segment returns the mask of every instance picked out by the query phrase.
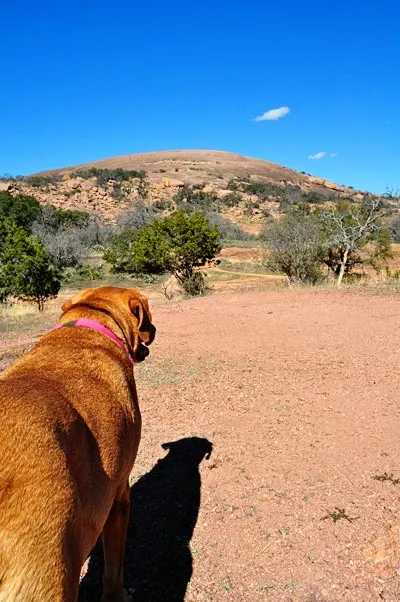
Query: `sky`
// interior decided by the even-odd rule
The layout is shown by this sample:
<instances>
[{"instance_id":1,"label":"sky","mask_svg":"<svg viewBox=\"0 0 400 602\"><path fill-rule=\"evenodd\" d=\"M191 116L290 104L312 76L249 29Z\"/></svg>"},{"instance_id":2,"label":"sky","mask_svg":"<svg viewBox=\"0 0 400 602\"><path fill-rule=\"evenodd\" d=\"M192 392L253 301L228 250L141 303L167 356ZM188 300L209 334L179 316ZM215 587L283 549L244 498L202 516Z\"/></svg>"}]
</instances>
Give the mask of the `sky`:
<instances>
[{"instance_id":1,"label":"sky","mask_svg":"<svg viewBox=\"0 0 400 602\"><path fill-rule=\"evenodd\" d=\"M2 4L1 16L0 55L3 59L0 80L0 173L25 174L136 152L183 149L224 150L276 162L301 171L372 192L400 191L400 1L394 0L287 0L279 3L262 0L141 2L92 0L63 2L11 0Z\"/></svg>"}]
</instances>

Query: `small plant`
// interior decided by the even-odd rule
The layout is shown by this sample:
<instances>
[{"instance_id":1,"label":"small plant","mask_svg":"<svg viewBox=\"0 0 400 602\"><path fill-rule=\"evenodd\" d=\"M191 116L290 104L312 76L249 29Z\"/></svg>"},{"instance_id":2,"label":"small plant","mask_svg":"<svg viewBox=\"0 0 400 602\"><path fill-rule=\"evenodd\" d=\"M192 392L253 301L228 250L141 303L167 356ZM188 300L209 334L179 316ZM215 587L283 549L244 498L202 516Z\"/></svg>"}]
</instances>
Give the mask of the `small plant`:
<instances>
[{"instance_id":1,"label":"small plant","mask_svg":"<svg viewBox=\"0 0 400 602\"><path fill-rule=\"evenodd\" d=\"M161 282L160 289L165 298L170 301L175 297L175 292L173 289L172 283L169 281Z\"/></svg>"},{"instance_id":2,"label":"small plant","mask_svg":"<svg viewBox=\"0 0 400 602\"><path fill-rule=\"evenodd\" d=\"M233 589L233 585L231 579L228 577L225 581L220 583L220 588L225 591L230 591Z\"/></svg>"},{"instance_id":3,"label":"small plant","mask_svg":"<svg viewBox=\"0 0 400 602\"><path fill-rule=\"evenodd\" d=\"M152 205L153 210L162 211L172 209L173 205L172 201L169 199L157 199Z\"/></svg>"},{"instance_id":4,"label":"small plant","mask_svg":"<svg viewBox=\"0 0 400 602\"><path fill-rule=\"evenodd\" d=\"M77 270L77 274L81 277L92 281L99 280L104 276L104 270L102 266L98 266L82 265Z\"/></svg>"},{"instance_id":5,"label":"small plant","mask_svg":"<svg viewBox=\"0 0 400 602\"><path fill-rule=\"evenodd\" d=\"M181 284L184 290L188 296L201 296L206 294L211 290L207 283L205 279L205 275L201 272L194 272L191 276L183 280Z\"/></svg>"},{"instance_id":6,"label":"small plant","mask_svg":"<svg viewBox=\"0 0 400 602\"><path fill-rule=\"evenodd\" d=\"M138 194L140 198L140 199L144 200L148 198L149 197L150 187L149 182L145 178L141 178L138 187Z\"/></svg>"},{"instance_id":7,"label":"small plant","mask_svg":"<svg viewBox=\"0 0 400 602\"><path fill-rule=\"evenodd\" d=\"M377 475L371 478L373 479L381 482L385 482L389 481L390 482L394 485L398 485L400 484L400 480L399 478L395 478L394 479L393 474L389 474L386 472L381 475Z\"/></svg>"},{"instance_id":8,"label":"small plant","mask_svg":"<svg viewBox=\"0 0 400 602\"><path fill-rule=\"evenodd\" d=\"M227 207L235 207L239 205L243 199L240 193L232 191L225 196L221 199L221 204L225 205Z\"/></svg>"},{"instance_id":9,"label":"small plant","mask_svg":"<svg viewBox=\"0 0 400 602\"><path fill-rule=\"evenodd\" d=\"M321 518L321 520L332 519L333 523L335 523L339 521L340 520L346 520L351 523L359 518L360 517L351 517L347 515L345 509L336 507L333 511L328 511L327 515Z\"/></svg>"},{"instance_id":10,"label":"small plant","mask_svg":"<svg viewBox=\"0 0 400 602\"><path fill-rule=\"evenodd\" d=\"M234 179L230 179L227 186L228 190L235 191L237 191L239 187L238 185L238 181Z\"/></svg>"}]
</instances>

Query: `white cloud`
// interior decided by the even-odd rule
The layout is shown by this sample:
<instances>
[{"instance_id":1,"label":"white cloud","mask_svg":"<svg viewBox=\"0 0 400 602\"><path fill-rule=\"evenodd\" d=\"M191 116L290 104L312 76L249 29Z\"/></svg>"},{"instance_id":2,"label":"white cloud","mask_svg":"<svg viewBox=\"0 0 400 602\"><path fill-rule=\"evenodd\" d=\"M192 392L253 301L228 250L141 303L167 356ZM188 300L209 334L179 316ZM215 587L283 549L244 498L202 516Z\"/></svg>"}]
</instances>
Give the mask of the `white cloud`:
<instances>
[{"instance_id":1,"label":"white cloud","mask_svg":"<svg viewBox=\"0 0 400 602\"><path fill-rule=\"evenodd\" d=\"M290 108L286 106L282 107L281 107L274 109L269 110L263 114L255 118L254 121L258 122L267 121L274 121L279 119L285 116L290 113Z\"/></svg>"},{"instance_id":2,"label":"white cloud","mask_svg":"<svg viewBox=\"0 0 400 602\"><path fill-rule=\"evenodd\" d=\"M323 158L326 156L326 152L321 151L313 155L310 155L309 154L308 159L313 160L318 160Z\"/></svg>"},{"instance_id":3,"label":"white cloud","mask_svg":"<svg viewBox=\"0 0 400 602\"><path fill-rule=\"evenodd\" d=\"M330 153L330 157L333 158L335 158L336 157L338 153L336 152L332 152L334 153Z\"/></svg>"}]
</instances>

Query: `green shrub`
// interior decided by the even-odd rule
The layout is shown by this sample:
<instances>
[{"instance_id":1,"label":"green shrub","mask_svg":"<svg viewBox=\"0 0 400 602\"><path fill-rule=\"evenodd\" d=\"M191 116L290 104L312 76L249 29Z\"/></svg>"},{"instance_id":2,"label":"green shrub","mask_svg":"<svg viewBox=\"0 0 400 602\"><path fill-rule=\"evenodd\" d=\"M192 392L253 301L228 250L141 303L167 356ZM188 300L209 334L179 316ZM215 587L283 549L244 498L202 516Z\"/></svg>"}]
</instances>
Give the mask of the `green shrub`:
<instances>
[{"instance_id":1,"label":"green shrub","mask_svg":"<svg viewBox=\"0 0 400 602\"><path fill-rule=\"evenodd\" d=\"M238 184L238 180L233 178L229 180L227 185L227 189L231 191L237 191L239 187Z\"/></svg>"},{"instance_id":2,"label":"green shrub","mask_svg":"<svg viewBox=\"0 0 400 602\"><path fill-rule=\"evenodd\" d=\"M49 254L41 242L37 237L29 235L26 230L11 222L0 222L0 299L3 303L10 296L29 301L35 301L40 312L44 309L44 304L48 299L57 295L61 285L61 274L52 264Z\"/></svg>"},{"instance_id":3,"label":"green shrub","mask_svg":"<svg viewBox=\"0 0 400 602\"><path fill-rule=\"evenodd\" d=\"M31 228L33 223L40 213L40 204L34 197L22 194L13 195L7 191L0 191L0 220L9 220L19 226L24 228L29 231Z\"/></svg>"},{"instance_id":4,"label":"green shrub","mask_svg":"<svg viewBox=\"0 0 400 602\"><path fill-rule=\"evenodd\" d=\"M92 281L99 280L104 277L104 270L102 266L98 266L82 265L77 270L77 274L81 277Z\"/></svg>"},{"instance_id":5,"label":"green shrub","mask_svg":"<svg viewBox=\"0 0 400 602\"><path fill-rule=\"evenodd\" d=\"M61 176L54 174L56 175L34 175L25 177L24 180L26 183L33 187L40 188L47 188L50 184L62 181L61 180Z\"/></svg>"},{"instance_id":6,"label":"green shrub","mask_svg":"<svg viewBox=\"0 0 400 602\"><path fill-rule=\"evenodd\" d=\"M252 181L244 185L244 191L248 194L256 195L260 200L266 200L270 197L280 198L284 191L284 187L271 183L266 183L258 181Z\"/></svg>"},{"instance_id":7,"label":"green shrub","mask_svg":"<svg viewBox=\"0 0 400 602\"><path fill-rule=\"evenodd\" d=\"M113 273L130 273L135 272L135 262L133 244L138 234L139 230L134 226L126 226L121 232L111 235L108 241L106 250L103 255L104 260L111 264Z\"/></svg>"},{"instance_id":8,"label":"green shrub","mask_svg":"<svg viewBox=\"0 0 400 602\"><path fill-rule=\"evenodd\" d=\"M242 201L243 199L240 193L236 192L230 192L220 200L220 203L225 206L230 208L238 206Z\"/></svg>"},{"instance_id":9,"label":"green shrub","mask_svg":"<svg viewBox=\"0 0 400 602\"><path fill-rule=\"evenodd\" d=\"M90 179L95 178L96 184L100 187L105 187L111 179L121 184L124 180L128 180L135 178L144 179L146 176L146 172L142 170L139 171L135 170L125 170L121 168L111 169L100 169L93 167L88 169L75 172L71 177L80 177L86 179Z\"/></svg>"},{"instance_id":10,"label":"green shrub","mask_svg":"<svg viewBox=\"0 0 400 602\"><path fill-rule=\"evenodd\" d=\"M198 208L202 211L209 211L217 207L218 197L216 193L212 192L204 192L202 189L203 185L198 185L188 186L186 185L178 191L173 197L173 201L178 208L185 208L185 212L191 212Z\"/></svg>"},{"instance_id":11,"label":"green shrub","mask_svg":"<svg viewBox=\"0 0 400 602\"><path fill-rule=\"evenodd\" d=\"M126 229L111 239L109 247L104 255L104 259L110 262L114 271L122 271L132 273L147 273L160 274L168 271L174 274L180 282L191 277L196 268L204 265L215 257L220 250L218 225L211 226L207 218L200 211L194 211L191 215L187 215L182 209L163 219L155 219L148 225L143 227L138 230L134 228Z\"/></svg>"},{"instance_id":12,"label":"green shrub","mask_svg":"<svg viewBox=\"0 0 400 602\"><path fill-rule=\"evenodd\" d=\"M181 283L182 287L188 296L201 296L206 294L210 292L210 288L207 283L205 277L206 275L201 272L197 271L192 274L189 278L184 279Z\"/></svg>"}]
</instances>

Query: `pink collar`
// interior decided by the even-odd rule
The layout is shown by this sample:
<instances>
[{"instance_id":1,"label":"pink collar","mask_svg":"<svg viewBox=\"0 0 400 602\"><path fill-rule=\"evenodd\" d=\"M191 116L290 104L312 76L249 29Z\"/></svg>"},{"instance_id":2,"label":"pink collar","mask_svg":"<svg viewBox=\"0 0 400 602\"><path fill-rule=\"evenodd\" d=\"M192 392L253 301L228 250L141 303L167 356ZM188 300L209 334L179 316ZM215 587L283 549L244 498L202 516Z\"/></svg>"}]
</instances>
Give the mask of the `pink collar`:
<instances>
[{"instance_id":1,"label":"pink collar","mask_svg":"<svg viewBox=\"0 0 400 602\"><path fill-rule=\"evenodd\" d=\"M125 342L109 329L97 321L86 318L79 318L78 320L62 323L57 324L52 330L56 330L65 327L83 327L92 329L97 331L103 334L116 343L127 353L130 360L133 365L134 359L129 351L126 347Z\"/></svg>"}]
</instances>

